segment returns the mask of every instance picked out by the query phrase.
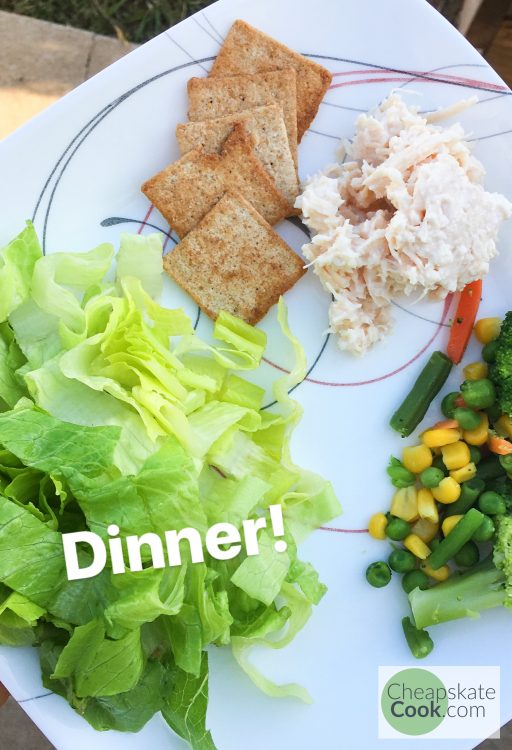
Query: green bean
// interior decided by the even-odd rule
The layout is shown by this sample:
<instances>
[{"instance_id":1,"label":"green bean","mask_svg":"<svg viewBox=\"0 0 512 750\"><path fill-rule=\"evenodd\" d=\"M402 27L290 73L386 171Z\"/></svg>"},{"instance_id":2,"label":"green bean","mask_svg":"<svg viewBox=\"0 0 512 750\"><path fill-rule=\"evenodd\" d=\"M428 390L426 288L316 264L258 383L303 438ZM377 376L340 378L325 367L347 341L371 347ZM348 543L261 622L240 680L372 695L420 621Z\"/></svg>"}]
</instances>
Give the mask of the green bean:
<instances>
[{"instance_id":1,"label":"green bean","mask_svg":"<svg viewBox=\"0 0 512 750\"><path fill-rule=\"evenodd\" d=\"M454 414L453 418L458 422L460 427L464 430L471 430L477 428L480 424L482 420L482 415L467 407L459 407L454 410Z\"/></svg>"},{"instance_id":2,"label":"green bean","mask_svg":"<svg viewBox=\"0 0 512 750\"><path fill-rule=\"evenodd\" d=\"M400 541L404 539L411 531L411 525L403 519L397 518L395 517L390 520L387 525L385 531L386 535L391 539L395 541Z\"/></svg>"},{"instance_id":3,"label":"green bean","mask_svg":"<svg viewBox=\"0 0 512 750\"><path fill-rule=\"evenodd\" d=\"M481 456L481 452L478 447L469 445L470 455L470 461L474 463L476 465L478 465L481 460L482 454Z\"/></svg>"},{"instance_id":4,"label":"green bean","mask_svg":"<svg viewBox=\"0 0 512 750\"><path fill-rule=\"evenodd\" d=\"M430 404L443 386L451 370L453 363L444 353L436 350L432 355L418 377L411 390L390 420L390 426L404 437L409 436L422 420Z\"/></svg>"},{"instance_id":5,"label":"green bean","mask_svg":"<svg viewBox=\"0 0 512 750\"><path fill-rule=\"evenodd\" d=\"M484 515L481 525L478 528L473 535L472 539L476 542L480 543L488 541L494 536L495 530L495 526L493 520L488 516Z\"/></svg>"},{"instance_id":6,"label":"green bean","mask_svg":"<svg viewBox=\"0 0 512 750\"><path fill-rule=\"evenodd\" d=\"M504 470L505 472L510 473L512 472L512 454L508 454L508 455L499 456L499 460L500 464Z\"/></svg>"},{"instance_id":7,"label":"green bean","mask_svg":"<svg viewBox=\"0 0 512 750\"><path fill-rule=\"evenodd\" d=\"M470 540L464 545L454 557L455 563L460 567L471 567L478 562L480 557L479 550L475 542Z\"/></svg>"},{"instance_id":8,"label":"green bean","mask_svg":"<svg viewBox=\"0 0 512 750\"><path fill-rule=\"evenodd\" d=\"M446 506L445 517L453 515L461 515L467 512L476 502L478 498L485 488L485 483L480 479L475 477L461 484L461 493L457 501Z\"/></svg>"},{"instance_id":9,"label":"green bean","mask_svg":"<svg viewBox=\"0 0 512 750\"><path fill-rule=\"evenodd\" d=\"M461 394L467 406L474 409L483 409L491 407L496 402L496 394L493 382L487 378L483 378L478 380L466 380L461 386Z\"/></svg>"},{"instance_id":10,"label":"green bean","mask_svg":"<svg viewBox=\"0 0 512 750\"><path fill-rule=\"evenodd\" d=\"M496 403L491 406L485 410L489 418L490 423L493 424L499 419L502 414L502 410L498 403Z\"/></svg>"},{"instance_id":11,"label":"green bean","mask_svg":"<svg viewBox=\"0 0 512 750\"><path fill-rule=\"evenodd\" d=\"M480 525L484 517L480 511L474 508L470 508L464 516L459 521L450 533L442 540L438 546L427 559L427 563L433 570L437 570L454 557L464 544L470 540Z\"/></svg>"},{"instance_id":12,"label":"green bean","mask_svg":"<svg viewBox=\"0 0 512 750\"><path fill-rule=\"evenodd\" d=\"M388 559L388 564L391 569L398 573L406 573L415 569L417 560L414 555L407 550L400 548L392 551Z\"/></svg>"},{"instance_id":13,"label":"green bean","mask_svg":"<svg viewBox=\"0 0 512 750\"><path fill-rule=\"evenodd\" d=\"M442 471L444 476L447 476L449 472L444 463L441 455L437 455L439 456L435 456L432 463L432 467L433 467Z\"/></svg>"},{"instance_id":14,"label":"green bean","mask_svg":"<svg viewBox=\"0 0 512 750\"><path fill-rule=\"evenodd\" d=\"M497 456L493 456L487 459L486 459L480 463L477 469L476 477L486 482L504 475L505 472Z\"/></svg>"},{"instance_id":15,"label":"green bean","mask_svg":"<svg viewBox=\"0 0 512 750\"><path fill-rule=\"evenodd\" d=\"M485 362L490 363L494 362L496 355L498 344L497 340L493 340L484 345L482 349L482 358Z\"/></svg>"},{"instance_id":16,"label":"green bean","mask_svg":"<svg viewBox=\"0 0 512 750\"><path fill-rule=\"evenodd\" d=\"M421 630L415 627L409 617L404 617L402 620L402 627L408 645L413 656L419 659L424 658L430 654L433 649L434 645L429 633L425 630Z\"/></svg>"},{"instance_id":17,"label":"green bean","mask_svg":"<svg viewBox=\"0 0 512 750\"><path fill-rule=\"evenodd\" d=\"M385 586L391 581L391 570L385 561L378 561L369 565L366 571L366 579L371 586L379 588Z\"/></svg>"},{"instance_id":18,"label":"green bean","mask_svg":"<svg viewBox=\"0 0 512 750\"><path fill-rule=\"evenodd\" d=\"M441 403L441 410L444 416L448 419L453 419L454 412L457 407L456 402L461 396L460 392L451 392L446 395L443 399Z\"/></svg>"},{"instance_id":19,"label":"green bean","mask_svg":"<svg viewBox=\"0 0 512 750\"><path fill-rule=\"evenodd\" d=\"M415 588L419 588L423 590L429 587L429 577L421 570L418 569L407 572L402 579L402 587L407 594L411 592Z\"/></svg>"},{"instance_id":20,"label":"green bean","mask_svg":"<svg viewBox=\"0 0 512 750\"><path fill-rule=\"evenodd\" d=\"M481 494L478 501L478 505L481 512L487 515L500 515L506 513L506 504L504 498L499 493L492 491L486 491Z\"/></svg>"}]
</instances>

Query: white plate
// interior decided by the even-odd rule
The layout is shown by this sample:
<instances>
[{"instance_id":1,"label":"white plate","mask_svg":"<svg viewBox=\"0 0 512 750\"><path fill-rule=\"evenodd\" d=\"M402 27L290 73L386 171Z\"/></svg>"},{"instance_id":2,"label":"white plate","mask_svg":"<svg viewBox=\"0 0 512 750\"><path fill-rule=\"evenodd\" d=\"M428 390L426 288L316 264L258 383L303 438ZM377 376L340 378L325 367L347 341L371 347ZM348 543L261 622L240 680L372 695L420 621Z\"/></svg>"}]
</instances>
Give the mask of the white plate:
<instances>
[{"instance_id":1,"label":"white plate","mask_svg":"<svg viewBox=\"0 0 512 750\"><path fill-rule=\"evenodd\" d=\"M467 42L422 0L223 0L153 40L83 85L0 144L2 198L1 203L0 242L8 241L32 215L47 250L84 250L101 241L117 241L120 230L138 229L149 207L138 188L142 181L179 155L173 128L186 118L186 79L206 73L225 33L236 18L243 18L299 51L320 60L335 73L333 85L299 151L302 178L332 160L338 136L350 137L357 113L374 106L395 87L401 87L426 110L476 94L480 102L459 118L474 140L476 154L487 167L487 188L508 193L512 168L512 103L505 85ZM365 534L317 531L304 546L302 554L316 565L330 590L305 629L290 647L278 654L260 654L259 663L275 680L302 682L316 699L310 708L289 700L272 700L259 693L235 665L227 649L212 652L209 723L220 750L342 748L370 750L377 746L377 666L415 664L406 647L399 623L407 605L398 583L377 592L365 583L363 570L383 549ZM387 420L420 369L419 353L446 345L446 329L440 326L443 304L425 304L410 310L396 308L396 333L361 361L341 354L330 339L324 349L328 299L310 273L287 296L292 326L303 342L314 370L295 393L306 411L293 445L297 461L332 479L344 507L344 516L332 525L347 530L363 529L371 513L387 507L391 489L383 472L390 453L400 451L400 441L387 426ZM0 649L0 678L59 750L169 748L185 747L156 716L139 735L97 734L57 696L44 696L34 650ZM435 651L423 664L502 666L502 722L512 718L512 651L509 647L512 614L498 610L473 621L437 627ZM485 284L483 314L501 314L510 307L510 223L501 233L501 254ZM271 333L269 359L286 367L272 335L275 320L272 311L262 325ZM168 282L166 300L196 310L184 294ZM298 229L285 223L283 231L298 250L302 237ZM470 748L475 741L443 742L443 748ZM145 220L162 228L166 228L156 210ZM432 744L422 739L413 745L419 750ZM263 381L271 375L270 366L260 374ZM201 331L208 331L209 322L201 318ZM387 740L387 749L404 746Z\"/></svg>"}]
</instances>

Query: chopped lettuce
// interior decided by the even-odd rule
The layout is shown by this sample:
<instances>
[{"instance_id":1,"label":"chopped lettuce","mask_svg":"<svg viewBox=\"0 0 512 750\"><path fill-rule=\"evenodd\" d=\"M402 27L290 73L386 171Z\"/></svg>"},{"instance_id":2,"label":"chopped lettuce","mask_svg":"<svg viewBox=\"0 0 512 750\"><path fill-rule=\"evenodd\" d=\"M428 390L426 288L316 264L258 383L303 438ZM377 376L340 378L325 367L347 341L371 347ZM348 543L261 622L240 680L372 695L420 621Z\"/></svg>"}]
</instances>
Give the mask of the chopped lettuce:
<instances>
[{"instance_id":1,"label":"chopped lettuce","mask_svg":"<svg viewBox=\"0 0 512 750\"><path fill-rule=\"evenodd\" d=\"M263 409L265 390L243 378L244 372L258 369L265 347L265 333L222 311L213 328L214 343L201 340L182 309L164 309L156 300L163 284L161 244L157 236L122 236L115 273L111 273L113 247L104 244L86 253L43 255L31 223L0 254L0 644L39 646L44 685L62 696L97 730L137 731L159 710L173 730L197 750L216 750L206 723L208 696L208 645L230 646L239 664L261 689L274 696L290 695L308 701L308 693L298 685L276 685L258 672L248 657L254 647L282 648L294 638L326 591L312 565L299 559L296 545L311 531L339 514L340 508L328 481L292 463L289 440L302 412L288 392L306 373L304 350L289 329L284 302L279 303L278 316L286 346L293 352L295 366L273 384L274 409ZM190 527L204 535L211 525L226 521L242 531L244 519L258 519L275 503L282 504L287 551L277 553L269 528L259 532L260 554L218 561L207 554L203 562L193 563L185 544L180 550L182 564L165 568L153 567L149 544L141 545L142 570L114 574L109 554L105 569L94 578L67 580L62 538L63 533L91 530L109 544L108 526L118 525L121 537L151 533L165 543L165 532ZM93 560L88 545L78 548L78 563L84 568Z\"/></svg>"}]
</instances>

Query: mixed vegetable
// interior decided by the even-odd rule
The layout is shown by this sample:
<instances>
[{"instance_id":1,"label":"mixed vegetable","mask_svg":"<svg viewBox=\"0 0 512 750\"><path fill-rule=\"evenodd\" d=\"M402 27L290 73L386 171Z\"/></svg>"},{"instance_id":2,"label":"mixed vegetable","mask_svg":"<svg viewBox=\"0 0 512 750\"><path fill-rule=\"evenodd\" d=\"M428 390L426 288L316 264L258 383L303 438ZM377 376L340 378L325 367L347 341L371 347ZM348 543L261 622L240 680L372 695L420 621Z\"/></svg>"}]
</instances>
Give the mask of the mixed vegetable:
<instances>
[{"instance_id":1,"label":"mixed vegetable","mask_svg":"<svg viewBox=\"0 0 512 750\"><path fill-rule=\"evenodd\" d=\"M452 619L476 615L486 608L512 605L512 311L501 321L497 318L480 319L474 326L474 298L481 291L475 286L470 296L461 297L457 314L471 329L482 346L482 360L464 367L464 379L459 391L446 394L440 403L444 419L422 431L419 444L404 447L401 459L391 457L387 472L396 490L388 513L375 513L369 523L370 536L380 540L388 539L393 545L387 559L370 564L366 572L367 581L377 588L388 584L394 572L401 575L402 586L409 599L412 617L403 618L402 627L411 652L418 658L426 657L434 647L430 636L423 628ZM451 336L448 357L439 352L434 353L407 398L391 420L391 425L404 436L409 435L421 420L433 397L444 383L453 363L460 360L467 344L467 326L460 323L455 342Z\"/></svg>"}]
</instances>

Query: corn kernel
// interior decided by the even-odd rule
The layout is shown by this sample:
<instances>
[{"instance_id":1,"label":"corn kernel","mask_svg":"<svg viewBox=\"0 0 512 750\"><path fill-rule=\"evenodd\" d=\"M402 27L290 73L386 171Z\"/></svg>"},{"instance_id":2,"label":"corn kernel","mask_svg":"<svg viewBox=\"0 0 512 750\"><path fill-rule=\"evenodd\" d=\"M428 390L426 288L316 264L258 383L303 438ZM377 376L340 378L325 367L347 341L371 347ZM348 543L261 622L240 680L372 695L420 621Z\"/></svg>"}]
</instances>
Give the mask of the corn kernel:
<instances>
[{"instance_id":1,"label":"corn kernel","mask_svg":"<svg viewBox=\"0 0 512 750\"><path fill-rule=\"evenodd\" d=\"M415 446L405 447L403 453L402 463L408 470L415 474L420 474L425 469L431 467L433 458L430 450L425 444Z\"/></svg>"},{"instance_id":2,"label":"corn kernel","mask_svg":"<svg viewBox=\"0 0 512 750\"><path fill-rule=\"evenodd\" d=\"M431 491L429 488L420 488L417 493L417 506L420 519L424 519L434 523L438 523L439 517L437 506Z\"/></svg>"},{"instance_id":3,"label":"corn kernel","mask_svg":"<svg viewBox=\"0 0 512 750\"><path fill-rule=\"evenodd\" d=\"M371 518L368 525L368 530L370 534L374 539L383 540L386 538L385 530L388 522L386 516L382 513L375 513Z\"/></svg>"},{"instance_id":4,"label":"corn kernel","mask_svg":"<svg viewBox=\"0 0 512 750\"><path fill-rule=\"evenodd\" d=\"M501 319L496 317L492 317L488 318L483 318L477 321L474 327L474 334L478 341L484 345L496 339L500 333L501 325Z\"/></svg>"},{"instance_id":5,"label":"corn kernel","mask_svg":"<svg viewBox=\"0 0 512 750\"><path fill-rule=\"evenodd\" d=\"M415 534L411 533L404 539L403 543L406 548L407 549L418 558L422 560L427 558L431 553L430 549L420 537Z\"/></svg>"},{"instance_id":6,"label":"corn kernel","mask_svg":"<svg viewBox=\"0 0 512 750\"><path fill-rule=\"evenodd\" d=\"M477 471L476 466L474 462L470 462L465 466L456 470L450 471L450 475L454 480L460 484L464 482L468 481L476 476Z\"/></svg>"},{"instance_id":7,"label":"corn kernel","mask_svg":"<svg viewBox=\"0 0 512 750\"><path fill-rule=\"evenodd\" d=\"M487 377L488 373L488 365L484 362L475 362L464 366L463 371L466 380L479 380Z\"/></svg>"},{"instance_id":8,"label":"corn kernel","mask_svg":"<svg viewBox=\"0 0 512 750\"><path fill-rule=\"evenodd\" d=\"M464 515L453 515L449 516L443 520L441 528L443 533L445 537L449 534L461 519Z\"/></svg>"},{"instance_id":9,"label":"corn kernel","mask_svg":"<svg viewBox=\"0 0 512 750\"><path fill-rule=\"evenodd\" d=\"M463 431L463 438L468 445L479 446L487 442L488 436L489 421L486 413L482 413L482 420L479 426L471 430L467 430Z\"/></svg>"},{"instance_id":10,"label":"corn kernel","mask_svg":"<svg viewBox=\"0 0 512 750\"><path fill-rule=\"evenodd\" d=\"M415 487L411 486L410 487L402 488L395 493L392 501L390 510L391 514L408 522L416 520L418 517L417 500L417 491Z\"/></svg>"},{"instance_id":11,"label":"corn kernel","mask_svg":"<svg viewBox=\"0 0 512 750\"><path fill-rule=\"evenodd\" d=\"M458 441L449 445L443 446L442 453L443 463L449 471L462 468L470 462L471 458L468 445L462 441Z\"/></svg>"},{"instance_id":12,"label":"corn kernel","mask_svg":"<svg viewBox=\"0 0 512 750\"><path fill-rule=\"evenodd\" d=\"M512 419L507 415L503 414L494 424L495 429L501 436L506 437L512 438Z\"/></svg>"},{"instance_id":13,"label":"corn kernel","mask_svg":"<svg viewBox=\"0 0 512 750\"><path fill-rule=\"evenodd\" d=\"M424 542L427 544L435 538L439 530L439 523L436 523L424 518L420 518L415 522L411 528L411 532L420 538Z\"/></svg>"},{"instance_id":14,"label":"corn kernel","mask_svg":"<svg viewBox=\"0 0 512 750\"><path fill-rule=\"evenodd\" d=\"M459 498L461 491L460 485L451 477L445 477L440 483L439 485L431 490L434 497L437 501L443 504L450 504L454 502Z\"/></svg>"},{"instance_id":15,"label":"corn kernel","mask_svg":"<svg viewBox=\"0 0 512 750\"><path fill-rule=\"evenodd\" d=\"M430 448L439 448L452 443L458 442L461 436L459 429L452 429L441 428L439 429L431 429L424 432L421 437L424 444Z\"/></svg>"},{"instance_id":16,"label":"corn kernel","mask_svg":"<svg viewBox=\"0 0 512 750\"><path fill-rule=\"evenodd\" d=\"M449 566L445 565L436 570L434 570L428 565L427 561L420 564L420 569L424 572L430 577L439 582L445 581L449 577L450 573Z\"/></svg>"}]
</instances>

